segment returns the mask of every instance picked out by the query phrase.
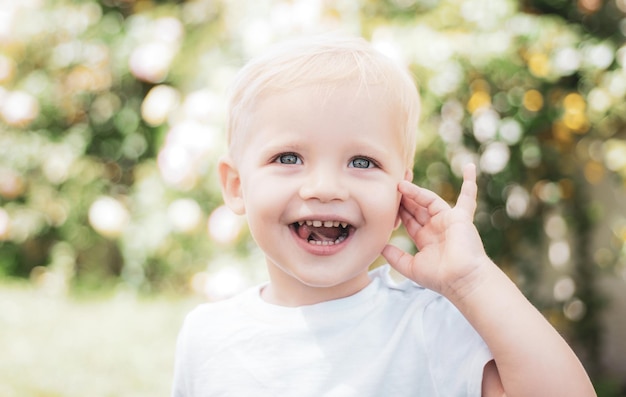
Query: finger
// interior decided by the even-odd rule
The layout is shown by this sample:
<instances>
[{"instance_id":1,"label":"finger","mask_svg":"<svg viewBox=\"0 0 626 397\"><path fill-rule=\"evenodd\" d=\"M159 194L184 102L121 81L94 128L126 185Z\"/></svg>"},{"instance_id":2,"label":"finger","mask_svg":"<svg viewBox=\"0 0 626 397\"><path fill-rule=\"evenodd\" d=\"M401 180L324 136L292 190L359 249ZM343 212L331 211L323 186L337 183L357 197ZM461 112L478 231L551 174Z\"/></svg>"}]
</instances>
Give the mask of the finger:
<instances>
[{"instance_id":1,"label":"finger","mask_svg":"<svg viewBox=\"0 0 626 397\"><path fill-rule=\"evenodd\" d=\"M424 223L419 220L414 214L408 211L405 207L401 205L399 211L400 218L403 224L409 235L413 237L417 234L424 224Z\"/></svg>"},{"instance_id":2,"label":"finger","mask_svg":"<svg viewBox=\"0 0 626 397\"><path fill-rule=\"evenodd\" d=\"M476 169L474 164L467 164L463 169L463 181L460 193L456 203L456 207L463 210L473 218L477 204L476 202L477 196Z\"/></svg>"},{"instance_id":3,"label":"finger","mask_svg":"<svg viewBox=\"0 0 626 397\"><path fill-rule=\"evenodd\" d=\"M390 265L400 273L406 277L411 279L413 278L412 271L412 266L414 257L411 255L392 245L386 245L381 253L382 255Z\"/></svg>"},{"instance_id":4,"label":"finger","mask_svg":"<svg viewBox=\"0 0 626 397\"><path fill-rule=\"evenodd\" d=\"M407 218L407 219L414 218L415 221L421 225L425 225L431 218L431 216L427 208L423 207L412 201L406 199L401 201L399 213L402 215L404 214ZM405 219L403 219L403 223L407 224Z\"/></svg>"},{"instance_id":5,"label":"finger","mask_svg":"<svg viewBox=\"0 0 626 397\"><path fill-rule=\"evenodd\" d=\"M402 195L402 203L408 211L417 216L420 208L426 208L429 216L431 217L444 210L450 209L448 203L435 193L427 189L419 187L407 181L401 181L398 187Z\"/></svg>"}]
</instances>

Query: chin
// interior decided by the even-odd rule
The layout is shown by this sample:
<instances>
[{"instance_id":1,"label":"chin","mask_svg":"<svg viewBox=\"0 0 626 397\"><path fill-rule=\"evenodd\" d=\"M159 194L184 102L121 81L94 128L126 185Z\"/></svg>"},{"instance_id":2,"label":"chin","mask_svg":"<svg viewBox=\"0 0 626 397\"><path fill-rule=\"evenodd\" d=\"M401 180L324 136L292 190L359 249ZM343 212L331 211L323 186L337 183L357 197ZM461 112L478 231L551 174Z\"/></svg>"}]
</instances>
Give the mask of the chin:
<instances>
[{"instance_id":1,"label":"chin","mask_svg":"<svg viewBox=\"0 0 626 397\"><path fill-rule=\"evenodd\" d=\"M320 274L319 269L312 270L316 273L296 276L297 280L306 287L318 289L353 289L355 285L360 285L366 277L369 280L367 273L368 268L367 267L363 270L359 270L349 274Z\"/></svg>"}]
</instances>

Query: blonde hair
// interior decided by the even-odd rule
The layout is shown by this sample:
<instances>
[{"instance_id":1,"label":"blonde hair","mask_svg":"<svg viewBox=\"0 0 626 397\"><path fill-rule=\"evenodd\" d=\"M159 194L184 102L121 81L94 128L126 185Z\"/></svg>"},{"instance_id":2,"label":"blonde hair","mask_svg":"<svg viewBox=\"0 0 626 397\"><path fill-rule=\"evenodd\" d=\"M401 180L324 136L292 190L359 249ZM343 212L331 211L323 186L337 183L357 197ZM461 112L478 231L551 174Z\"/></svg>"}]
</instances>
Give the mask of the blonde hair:
<instances>
[{"instance_id":1,"label":"blonde hair","mask_svg":"<svg viewBox=\"0 0 626 397\"><path fill-rule=\"evenodd\" d=\"M412 166L415 153L417 126L420 108L419 97L414 81L408 71L377 51L365 39L330 36L318 36L285 42L274 47L263 55L252 60L244 66L238 75L232 88L228 105L227 140L231 156L245 140L245 131L256 104L265 96L308 85L323 85L328 88L346 82L358 82L360 87L366 89L374 85L382 87L390 109L394 109L399 116L397 125L403 135L405 146L404 158L408 168Z\"/></svg>"}]
</instances>

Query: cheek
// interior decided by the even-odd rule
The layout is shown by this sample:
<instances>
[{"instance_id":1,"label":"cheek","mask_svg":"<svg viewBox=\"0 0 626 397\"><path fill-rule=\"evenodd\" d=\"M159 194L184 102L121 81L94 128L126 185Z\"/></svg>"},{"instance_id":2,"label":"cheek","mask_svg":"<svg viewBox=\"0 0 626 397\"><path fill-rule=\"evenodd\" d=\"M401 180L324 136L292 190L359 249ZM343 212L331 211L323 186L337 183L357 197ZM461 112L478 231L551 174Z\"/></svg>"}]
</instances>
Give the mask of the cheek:
<instances>
[{"instance_id":1,"label":"cheek","mask_svg":"<svg viewBox=\"0 0 626 397\"><path fill-rule=\"evenodd\" d=\"M276 222L277 218L283 210L291 195L290 190L285 184L275 183L269 178L252 178L243 184L243 195L249 222L260 222L267 221L270 216Z\"/></svg>"},{"instance_id":2,"label":"cheek","mask_svg":"<svg viewBox=\"0 0 626 397\"><path fill-rule=\"evenodd\" d=\"M392 228L395 227L396 220L400 203L401 196L397 189L395 184L391 189L388 185L384 188L370 190L372 191L362 193L361 206L369 208L369 217L376 217L377 222L383 222Z\"/></svg>"}]
</instances>

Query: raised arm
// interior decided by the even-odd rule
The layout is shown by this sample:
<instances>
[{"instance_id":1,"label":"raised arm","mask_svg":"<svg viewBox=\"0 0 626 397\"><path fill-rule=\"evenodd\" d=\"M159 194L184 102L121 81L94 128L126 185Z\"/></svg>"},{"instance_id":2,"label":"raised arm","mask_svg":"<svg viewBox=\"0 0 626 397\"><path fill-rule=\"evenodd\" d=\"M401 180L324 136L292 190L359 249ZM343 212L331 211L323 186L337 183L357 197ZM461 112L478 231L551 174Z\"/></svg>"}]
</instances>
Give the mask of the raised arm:
<instances>
[{"instance_id":1,"label":"raised arm","mask_svg":"<svg viewBox=\"0 0 626 397\"><path fill-rule=\"evenodd\" d=\"M532 397L547 396L587 397L596 395L587 374L576 356L560 335L525 297L512 281L486 255L478 232L473 223L477 191L475 166L469 165L464 170L464 181L456 205L452 207L436 194L407 182L400 182L399 190L402 194L400 214L403 223L418 249L418 254L411 255L389 244L381 253L396 270L423 286L442 294L456 306L482 337L493 354L495 364L488 364L483 375L483 396L505 395L509 397L524 396Z\"/></svg>"}]
</instances>

